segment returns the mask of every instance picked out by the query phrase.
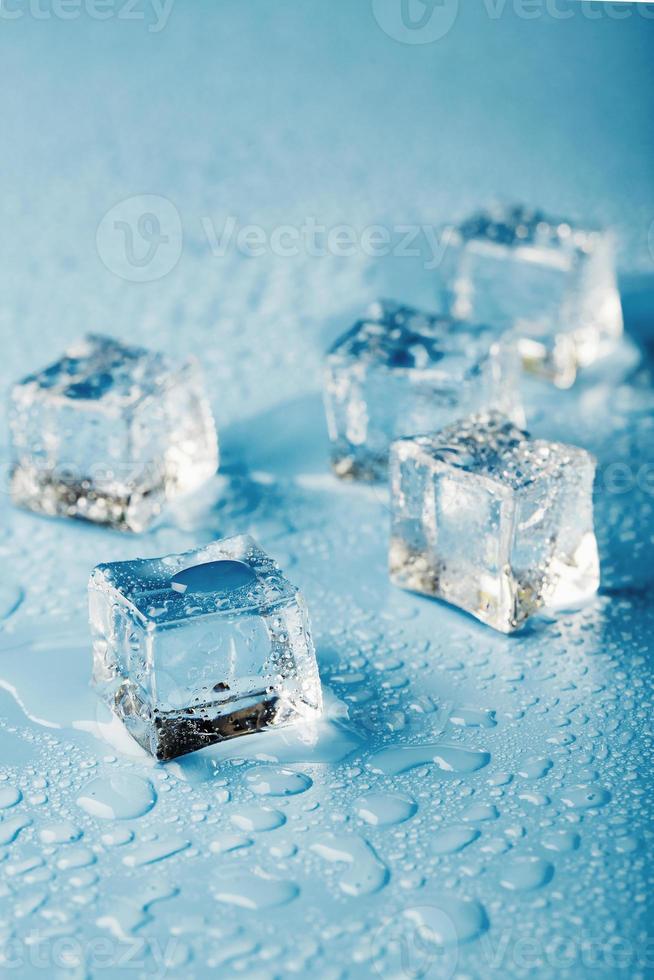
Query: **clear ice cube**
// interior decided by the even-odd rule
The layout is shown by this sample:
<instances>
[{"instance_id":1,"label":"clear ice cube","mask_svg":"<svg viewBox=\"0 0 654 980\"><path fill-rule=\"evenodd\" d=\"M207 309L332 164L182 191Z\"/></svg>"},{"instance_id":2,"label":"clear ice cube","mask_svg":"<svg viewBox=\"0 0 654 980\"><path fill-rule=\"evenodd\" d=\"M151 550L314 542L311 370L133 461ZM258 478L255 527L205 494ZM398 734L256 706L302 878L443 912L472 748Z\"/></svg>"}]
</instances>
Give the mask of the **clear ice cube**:
<instances>
[{"instance_id":1,"label":"clear ice cube","mask_svg":"<svg viewBox=\"0 0 654 980\"><path fill-rule=\"evenodd\" d=\"M11 491L14 503L44 514L79 518L137 532L144 530L158 516L165 502L195 488L217 471L218 451L215 427L196 360L176 364L162 354L97 335L89 335L66 351L57 362L17 383L11 390L9 412L12 448Z\"/></svg>"},{"instance_id":2,"label":"clear ice cube","mask_svg":"<svg viewBox=\"0 0 654 980\"><path fill-rule=\"evenodd\" d=\"M576 226L520 205L478 213L458 226L449 229L440 273L443 307L454 316L516 329L524 368L551 381L564 389L574 382L578 369L588 366L613 351L623 332L623 319L615 269L613 236L605 230Z\"/></svg>"},{"instance_id":3,"label":"clear ice cube","mask_svg":"<svg viewBox=\"0 0 654 980\"><path fill-rule=\"evenodd\" d=\"M275 562L247 535L220 540L185 554L99 565L93 571L89 585L90 618L93 636L93 686L142 747L158 759L166 760L229 738L314 718L322 711L321 688L306 607L299 590L287 580Z\"/></svg>"},{"instance_id":4,"label":"clear ice cube","mask_svg":"<svg viewBox=\"0 0 654 980\"><path fill-rule=\"evenodd\" d=\"M325 370L325 402L334 473L343 478L374 480L386 477L389 445L393 439L418 432L434 431L468 413L496 408L520 423L524 420L517 387L520 368L514 341L495 329L422 312L386 300L373 304L366 315L334 344L327 355Z\"/></svg>"},{"instance_id":5,"label":"clear ice cube","mask_svg":"<svg viewBox=\"0 0 654 980\"><path fill-rule=\"evenodd\" d=\"M391 450L392 525L389 564L392 581L403 588L441 598L463 609L496 629L508 633L520 628L529 616L542 608L571 608L594 593L599 585L599 561L593 525L592 491L596 463L587 450L533 438L496 412L464 419L438 433L397 440Z\"/></svg>"}]
</instances>

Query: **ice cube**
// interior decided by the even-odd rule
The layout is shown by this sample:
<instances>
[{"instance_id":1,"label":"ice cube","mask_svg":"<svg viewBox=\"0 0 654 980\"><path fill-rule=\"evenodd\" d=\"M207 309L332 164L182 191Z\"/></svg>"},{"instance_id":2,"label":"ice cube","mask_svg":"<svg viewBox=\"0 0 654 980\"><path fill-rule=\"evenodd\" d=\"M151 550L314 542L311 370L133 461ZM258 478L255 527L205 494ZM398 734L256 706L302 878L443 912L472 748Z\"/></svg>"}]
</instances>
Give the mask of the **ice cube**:
<instances>
[{"instance_id":1,"label":"ice cube","mask_svg":"<svg viewBox=\"0 0 654 980\"><path fill-rule=\"evenodd\" d=\"M594 593L599 585L599 560L593 526L592 492L595 464L593 457L583 449L533 438L496 412L464 419L438 433L397 440L391 450L392 525L389 563L392 582L404 588L447 600L503 633L513 632L542 607L563 608L574 606Z\"/></svg>"},{"instance_id":2,"label":"ice cube","mask_svg":"<svg viewBox=\"0 0 654 980\"><path fill-rule=\"evenodd\" d=\"M476 214L457 227L448 229L443 260L439 271L443 307L454 316L516 329L524 368L551 381L564 389L574 382L578 369L589 365L613 351L623 332L623 320L615 269L613 236L600 228L580 227L519 205Z\"/></svg>"},{"instance_id":3,"label":"ice cube","mask_svg":"<svg viewBox=\"0 0 654 980\"><path fill-rule=\"evenodd\" d=\"M299 590L288 581L274 561L248 536L242 535L218 541L184 554L99 565L93 571L89 585L90 618L93 636L93 684L97 692L123 722L137 742L159 760L166 760L228 738L315 718L321 712L321 688L306 607Z\"/></svg>"},{"instance_id":4,"label":"ice cube","mask_svg":"<svg viewBox=\"0 0 654 980\"><path fill-rule=\"evenodd\" d=\"M341 477L373 481L386 476L389 444L395 438L419 432L436 430L468 413L497 408L521 424L523 417L517 388L519 361L513 338L505 339L501 332L485 326L456 322L447 317L425 313L386 300L373 304L366 315L333 345L327 355L325 373L325 401L334 472Z\"/></svg>"},{"instance_id":5,"label":"ice cube","mask_svg":"<svg viewBox=\"0 0 654 980\"><path fill-rule=\"evenodd\" d=\"M197 363L193 359L178 364L159 353L124 344L104 336L90 335L71 347L57 362L17 383L12 389L9 409L12 446L11 492L15 503L44 514L80 518L137 532L145 529L158 515L166 501L197 487L217 470L218 458L216 431Z\"/></svg>"}]
</instances>

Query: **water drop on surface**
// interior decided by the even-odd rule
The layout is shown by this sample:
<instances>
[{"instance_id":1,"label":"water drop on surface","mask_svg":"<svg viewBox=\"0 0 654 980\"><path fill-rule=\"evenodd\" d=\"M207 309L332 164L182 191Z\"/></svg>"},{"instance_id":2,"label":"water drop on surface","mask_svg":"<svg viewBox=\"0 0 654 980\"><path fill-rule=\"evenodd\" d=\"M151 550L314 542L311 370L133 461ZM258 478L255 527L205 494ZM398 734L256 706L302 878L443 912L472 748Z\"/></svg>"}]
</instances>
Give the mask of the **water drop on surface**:
<instances>
[{"instance_id":1,"label":"water drop on surface","mask_svg":"<svg viewBox=\"0 0 654 980\"><path fill-rule=\"evenodd\" d=\"M340 877L339 884L340 888L345 894L356 897L374 893L385 886L389 878L388 870L375 851L365 839L355 834L333 834L322 837L311 845L311 850L329 862L341 863L346 866Z\"/></svg>"},{"instance_id":2,"label":"water drop on surface","mask_svg":"<svg viewBox=\"0 0 654 980\"><path fill-rule=\"evenodd\" d=\"M79 794L76 801L78 806L87 813L99 819L108 820L134 819L145 814L154 806L157 797L154 788L149 780L127 773L118 773L103 777L99 777L89 782Z\"/></svg>"},{"instance_id":3,"label":"water drop on surface","mask_svg":"<svg viewBox=\"0 0 654 980\"><path fill-rule=\"evenodd\" d=\"M553 878L554 868L551 863L541 858L530 855L516 857L506 862L501 871L500 884L505 888L512 891L530 891L538 889L545 885Z\"/></svg>"},{"instance_id":4,"label":"water drop on surface","mask_svg":"<svg viewBox=\"0 0 654 980\"><path fill-rule=\"evenodd\" d=\"M221 880L215 891L215 897L220 902L251 910L257 910L275 907L287 904L296 898L300 891L298 886L292 881L275 879L254 874L239 874Z\"/></svg>"},{"instance_id":5,"label":"water drop on surface","mask_svg":"<svg viewBox=\"0 0 654 980\"><path fill-rule=\"evenodd\" d=\"M543 835L540 841L541 845L548 850L559 853L567 853L576 850L580 845L580 838L579 834L569 831L552 831Z\"/></svg>"},{"instance_id":6,"label":"water drop on surface","mask_svg":"<svg viewBox=\"0 0 654 980\"><path fill-rule=\"evenodd\" d=\"M432 764L442 771L462 774L475 772L488 764L490 760L490 753L484 751L466 749L457 745L441 743L430 743L422 745L409 745L393 746L380 750L371 757L368 764L372 771L391 776L403 774L418 766Z\"/></svg>"},{"instance_id":7,"label":"water drop on surface","mask_svg":"<svg viewBox=\"0 0 654 980\"><path fill-rule=\"evenodd\" d=\"M442 893L434 897L432 904L406 910L404 916L420 927L426 938L436 946L448 947L473 940L488 929L488 920L484 907L475 899L462 899L452 894Z\"/></svg>"},{"instance_id":8,"label":"water drop on surface","mask_svg":"<svg viewBox=\"0 0 654 980\"><path fill-rule=\"evenodd\" d=\"M371 793L361 796L356 802L354 808L356 815L361 819L374 826L391 826L405 822L416 814L418 807L414 800L408 797L396 794L384 793Z\"/></svg>"},{"instance_id":9,"label":"water drop on surface","mask_svg":"<svg viewBox=\"0 0 654 980\"><path fill-rule=\"evenodd\" d=\"M312 785L312 780L307 776L301 773L286 769L278 769L261 767L250 770L245 778L248 788L257 795L263 796L280 797L296 795L307 791Z\"/></svg>"},{"instance_id":10,"label":"water drop on surface","mask_svg":"<svg viewBox=\"0 0 654 980\"><path fill-rule=\"evenodd\" d=\"M561 793L561 798L564 804L568 807L575 810L583 810L605 806L611 799L611 795L609 791L602 787L596 784L583 784L567 789Z\"/></svg>"},{"instance_id":11,"label":"water drop on surface","mask_svg":"<svg viewBox=\"0 0 654 980\"><path fill-rule=\"evenodd\" d=\"M22 798L22 793L18 788L10 785L0 786L0 809L8 809L14 806L20 802Z\"/></svg>"},{"instance_id":12,"label":"water drop on surface","mask_svg":"<svg viewBox=\"0 0 654 980\"><path fill-rule=\"evenodd\" d=\"M230 814L230 821L239 829L250 832L263 832L273 830L283 825L286 821L286 817L281 811L271 808L253 806L249 807L244 806L233 810Z\"/></svg>"},{"instance_id":13,"label":"water drop on surface","mask_svg":"<svg viewBox=\"0 0 654 980\"><path fill-rule=\"evenodd\" d=\"M442 855L456 853L462 850L480 837L480 831L474 828L462 826L450 826L436 831L431 838L431 849L433 854Z\"/></svg>"},{"instance_id":14,"label":"water drop on surface","mask_svg":"<svg viewBox=\"0 0 654 980\"><path fill-rule=\"evenodd\" d=\"M59 822L46 825L39 830L39 837L44 844L64 844L71 843L79 839L82 835L82 831L69 821L64 820Z\"/></svg>"}]
</instances>

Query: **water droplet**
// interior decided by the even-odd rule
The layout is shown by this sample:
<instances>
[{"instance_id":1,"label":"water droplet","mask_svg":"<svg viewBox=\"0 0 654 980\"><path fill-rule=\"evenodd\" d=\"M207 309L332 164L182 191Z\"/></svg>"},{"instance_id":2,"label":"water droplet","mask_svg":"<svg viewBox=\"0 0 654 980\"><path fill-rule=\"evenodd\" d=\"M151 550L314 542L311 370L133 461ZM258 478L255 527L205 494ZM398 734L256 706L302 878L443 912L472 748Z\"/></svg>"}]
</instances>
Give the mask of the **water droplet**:
<instances>
[{"instance_id":1,"label":"water droplet","mask_svg":"<svg viewBox=\"0 0 654 980\"><path fill-rule=\"evenodd\" d=\"M488 920L484 907L475 899L462 899L450 893L442 893L434 897L430 905L406 910L404 916L421 928L421 933L434 945L447 947L473 940L488 929Z\"/></svg>"},{"instance_id":2,"label":"water droplet","mask_svg":"<svg viewBox=\"0 0 654 980\"><path fill-rule=\"evenodd\" d=\"M496 713L494 709L483 709L463 706L453 710L449 719L452 724L463 727L470 728L483 728L487 729L496 727L497 723L495 716Z\"/></svg>"},{"instance_id":3,"label":"water droplet","mask_svg":"<svg viewBox=\"0 0 654 980\"><path fill-rule=\"evenodd\" d=\"M4 846L13 842L22 830L31 825L32 821L28 816L17 816L3 819L0 823L0 845Z\"/></svg>"},{"instance_id":4,"label":"water droplet","mask_svg":"<svg viewBox=\"0 0 654 980\"><path fill-rule=\"evenodd\" d=\"M87 813L96 818L106 820L132 819L142 816L152 808L156 801L156 793L150 781L128 773L118 773L105 777L99 777L89 782L80 793L76 801L78 806Z\"/></svg>"},{"instance_id":5,"label":"water droplet","mask_svg":"<svg viewBox=\"0 0 654 980\"><path fill-rule=\"evenodd\" d=\"M611 795L609 791L602 787L596 784L582 784L565 790L561 794L561 798L564 804L571 809L581 810L605 806L611 799Z\"/></svg>"},{"instance_id":6,"label":"water droplet","mask_svg":"<svg viewBox=\"0 0 654 980\"><path fill-rule=\"evenodd\" d=\"M508 890L521 891L529 891L539 889L545 885L553 878L554 868L550 862L533 855L517 856L507 862L501 871L500 884Z\"/></svg>"},{"instance_id":7,"label":"water droplet","mask_svg":"<svg viewBox=\"0 0 654 980\"><path fill-rule=\"evenodd\" d=\"M284 905L296 898L299 893L299 887L292 881L277 879L254 874L240 874L221 880L215 892L215 896L218 901L246 909L255 910L265 909Z\"/></svg>"},{"instance_id":8,"label":"water droplet","mask_svg":"<svg viewBox=\"0 0 654 980\"><path fill-rule=\"evenodd\" d=\"M127 867L139 867L161 861L190 847L190 842L178 836L170 837L137 845L121 859Z\"/></svg>"},{"instance_id":9,"label":"water droplet","mask_svg":"<svg viewBox=\"0 0 654 980\"><path fill-rule=\"evenodd\" d=\"M545 758L535 758L522 761L518 770L518 774L523 778L536 780L545 777L552 767L553 763L551 759Z\"/></svg>"},{"instance_id":10,"label":"water droplet","mask_svg":"<svg viewBox=\"0 0 654 980\"><path fill-rule=\"evenodd\" d=\"M286 769L261 768L251 769L245 778L249 789L257 795L276 797L296 795L307 791L312 785L312 780L307 776L301 773Z\"/></svg>"},{"instance_id":11,"label":"water droplet","mask_svg":"<svg viewBox=\"0 0 654 980\"><path fill-rule=\"evenodd\" d=\"M499 818L499 810L492 804L477 803L472 805L465 810L461 817L465 822L478 822L491 821Z\"/></svg>"},{"instance_id":12,"label":"water droplet","mask_svg":"<svg viewBox=\"0 0 654 980\"><path fill-rule=\"evenodd\" d=\"M59 869L64 870L86 867L96 861L96 856L90 848L83 846L76 845L69 848L59 857L56 863Z\"/></svg>"},{"instance_id":13,"label":"water droplet","mask_svg":"<svg viewBox=\"0 0 654 980\"><path fill-rule=\"evenodd\" d=\"M391 776L403 774L418 766L433 763L442 771L456 773L472 773L486 766L490 760L490 753L479 750L464 749L459 746L442 743L429 743L422 745L393 746L381 750L372 756L368 764L372 771Z\"/></svg>"},{"instance_id":14,"label":"water droplet","mask_svg":"<svg viewBox=\"0 0 654 980\"><path fill-rule=\"evenodd\" d=\"M226 853L252 846L253 839L240 835L223 833L212 840L209 846L210 852L219 854Z\"/></svg>"},{"instance_id":15,"label":"water droplet","mask_svg":"<svg viewBox=\"0 0 654 980\"><path fill-rule=\"evenodd\" d=\"M480 837L480 831L474 828L454 825L437 830L431 839L431 849L434 854L442 855L456 853L462 850Z\"/></svg>"},{"instance_id":16,"label":"water droplet","mask_svg":"<svg viewBox=\"0 0 654 980\"><path fill-rule=\"evenodd\" d=\"M233 810L230 815L231 822L239 829L250 832L263 832L273 830L283 825L286 820L285 815L278 810L271 808L253 807L243 807Z\"/></svg>"},{"instance_id":17,"label":"water droplet","mask_svg":"<svg viewBox=\"0 0 654 980\"><path fill-rule=\"evenodd\" d=\"M311 850L327 861L347 864L338 885L345 894L356 897L378 891L387 883L389 876L388 870L369 843L358 835L335 834L324 836L311 845Z\"/></svg>"},{"instance_id":18,"label":"water droplet","mask_svg":"<svg viewBox=\"0 0 654 980\"><path fill-rule=\"evenodd\" d=\"M543 835L540 842L543 847L549 850L559 853L567 853L578 849L580 842L580 836L576 833L568 831L559 830L549 832Z\"/></svg>"},{"instance_id":19,"label":"water droplet","mask_svg":"<svg viewBox=\"0 0 654 980\"><path fill-rule=\"evenodd\" d=\"M357 800L354 807L356 815L367 823L377 826L392 826L403 822L414 816L418 808L414 800L408 797L397 794L383 793L368 793Z\"/></svg>"},{"instance_id":20,"label":"water droplet","mask_svg":"<svg viewBox=\"0 0 654 980\"><path fill-rule=\"evenodd\" d=\"M66 844L71 843L79 839L82 835L82 830L66 819L58 822L45 825L39 830L39 837L44 844Z\"/></svg>"},{"instance_id":21,"label":"water droplet","mask_svg":"<svg viewBox=\"0 0 654 980\"><path fill-rule=\"evenodd\" d=\"M22 792L17 788L10 785L0 786L0 809L7 809L12 807L19 803L22 798Z\"/></svg>"}]
</instances>

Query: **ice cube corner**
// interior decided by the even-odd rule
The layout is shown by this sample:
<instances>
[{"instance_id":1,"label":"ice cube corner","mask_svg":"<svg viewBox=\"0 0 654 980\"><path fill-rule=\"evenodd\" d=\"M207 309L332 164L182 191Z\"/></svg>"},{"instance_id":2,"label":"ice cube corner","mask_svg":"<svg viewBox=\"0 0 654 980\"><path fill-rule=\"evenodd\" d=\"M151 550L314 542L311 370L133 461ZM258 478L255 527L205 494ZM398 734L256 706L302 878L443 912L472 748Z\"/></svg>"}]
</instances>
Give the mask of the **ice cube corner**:
<instances>
[{"instance_id":1,"label":"ice cube corner","mask_svg":"<svg viewBox=\"0 0 654 980\"><path fill-rule=\"evenodd\" d=\"M443 599L505 634L521 628L529 617L543 608L572 608L593 594L599 586L599 561L593 523L592 491L596 461L585 449L533 438L496 412L469 417L437 433L398 440L392 446L390 471L392 520L389 567L392 582L403 588Z\"/></svg>"},{"instance_id":2,"label":"ice cube corner","mask_svg":"<svg viewBox=\"0 0 654 980\"><path fill-rule=\"evenodd\" d=\"M341 478L373 481L386 478L389 446L392 439L424 431L433 431L471 412L498 409L520 423L524 419L518 391L519 361L514 339L491 327L455 321L448 317L423 312L385 299L373 304L359 321L333 344L326 356L324 394L333 470Z\"/></svg>"},{"instance_id":3,"label":"ice cube corner","mask_svg":"<svg viewBox=\"0 0 654 980\"><path fill-rule=\"evenodd\" d=\"M217 541L185 554L98 565L89 581L89 600L93 645L93 685L98 695L123 722L136 741L157 759L164 760L237 736L315 719L322 709L321 688L307 610L301 592L287 580L278 566L250 537L243 535Z\"/></svg>"},{"instance_id":4,"label":"ice cube corner","mask_svg":"<svg viewBox=\"0 0 654 980\"><path fill-rule=\"evenodd\" d=\"M9 418L11 441L11 492L14 503L42 514L78 518L136 532L144 531L160 513L166 502L199 486L216 471L218 463L218 445L215 427L198 363L193 359L177 363L163 354L91 333L68 349L58 361L15 384L10 393Z\"/></svg>"}]
</instances>

